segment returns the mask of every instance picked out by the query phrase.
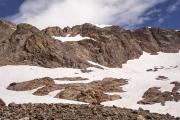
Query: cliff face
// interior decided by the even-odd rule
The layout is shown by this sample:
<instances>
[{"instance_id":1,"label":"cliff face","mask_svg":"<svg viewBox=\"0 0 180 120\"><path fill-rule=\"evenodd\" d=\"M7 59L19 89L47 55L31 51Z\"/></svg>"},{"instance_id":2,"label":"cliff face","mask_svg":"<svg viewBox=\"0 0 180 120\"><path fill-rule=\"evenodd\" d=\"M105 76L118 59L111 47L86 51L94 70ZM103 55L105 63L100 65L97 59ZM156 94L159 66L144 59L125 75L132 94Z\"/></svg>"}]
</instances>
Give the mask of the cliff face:
<instances>
[{"instance_id":1,"label":"cliff face","mask_svg":"<svg viewBox=\"0 0 180 120\"><path fill-rule=\"evenodd\" d=\"M153 53L161 51L164 52L178 52L180 47L180 32L173 30L168 29L152 28L143 28L135 31L135 35L136 37L139 41L139 43L142 49L147 52Z\"/></svg>"},{"instance_id":2,"label":"cliff face","mask_svg":"<svg viewBox=\"0 0 180 120\"><path fill-rule=\"evenodd\" d=\"M62 67L60 66L67 67L83 67L81 66L76 65L76 63L80 63L85 66L86 63L71 53L66 51L67 47L60 42L51 38L51 36L47 35L36 28L30 25L26 24L18 24L17 27L16 31L15 31L11 34L9 34L8 39L7 39L3 42L2 43L3 48L4 48L1 53L0 62L1 65L8 64L21 64L36 65L46 67Z\"/></svg>"},{"instance_id":3,"label":"cliff face","mask_svg":"<svg viewBox=\"0 0 180 120\"><path fill-rule=\"evenodd\" d=\"M118 26L113 26L101 28L91 24L78 25L71 28L69 27L62 29L58 27L50 27L45 29L41 31L31 25L27 24L23 24L15 25L8 22L0 22L0 65L13 64L24 64L41 66L46 67L64 67L85 68L90 66L94 66L87 62L92 61L108 67L119 67L128 60L137 58L142 55L143 51L151 53L155 53L160 51L165 52L178 52L180 48L180 32L172 30L167 29L151 28L143 28L132 32L121 28ZM84 40L79 41L63 42L54 39L52 36L61 36L63 37L68 35L73 36L80 35L84 37L89 37Z\"/></svg>"}]
</instances>

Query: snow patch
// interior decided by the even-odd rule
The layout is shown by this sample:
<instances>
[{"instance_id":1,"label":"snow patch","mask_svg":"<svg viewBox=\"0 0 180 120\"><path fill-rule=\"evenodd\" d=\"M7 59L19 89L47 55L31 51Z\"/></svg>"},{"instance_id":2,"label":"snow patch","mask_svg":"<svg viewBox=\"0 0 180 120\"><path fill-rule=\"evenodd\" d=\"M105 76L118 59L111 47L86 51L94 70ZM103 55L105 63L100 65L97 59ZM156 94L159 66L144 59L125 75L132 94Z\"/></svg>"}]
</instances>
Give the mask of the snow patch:
<instances>
[{"instance_id":1,"label":"snow patch","mask_svg":"<svg viewBox=\"0 0 180 120\"><path fill-rule=\"evenodd\" d=\"M108 67L106 67L97 63L96 63L92 61L88 61L88 63L89 63L96 66L100 67L104 69L108 69Z\"/></svg>"},{"instance_id":2,"label":"snow patch","mask_svg":"<svg viewBox=\"0 0 180 120\"><path fill-rule=\"evenodd\" d=\"M47 96L54 97L63 90L56 90L51 92L48 94L49 95Z\"/></svg>"},{"instance_id":3,"label":"snow patch","mask_svg":"<svg viewBox=\"0 0 180 120\"><path fill-rule=\"evenodd\" d=\"M180 89L176 92L180 93Z\"/></svg>"},{"instance_id":4,"label":"snow patch","mask_svg":"<svg viewBox=\"0 0 180 120\"><path fill-rule=\"evenodd\" d=\"M100 28L111 27L113 25L109 25L97 24L93 24L96 26Z\"/></svg>"},{"instance_id":5,"label":"snow patch","mask_svg":"<svg viewBox=\"0 0 180 120\"><path fill-rule=\"evenodd\" d=\"M93 40L96 41L92 38L88 37L83 37L80 35L79 34L73 37L71 37L68 33L68 35L64 37L60 36L51 36L54 38L63 42L74 41L79 41L87 39Z\"/></svg>"},{"instance_id":6,"label":"snow patch","mask_svg":"<svg viewBox=\"0 0 180 120\"><path fill-rule=\"evenodd\" d=\"M54 80L55 82L55 84L68 84L81 83L89 83L91 81L85 80L87 81L81 80L83 81L70 81L66 80L68 81L64 80L65 81L58 80Z\"/></svg>"}]
</instances>

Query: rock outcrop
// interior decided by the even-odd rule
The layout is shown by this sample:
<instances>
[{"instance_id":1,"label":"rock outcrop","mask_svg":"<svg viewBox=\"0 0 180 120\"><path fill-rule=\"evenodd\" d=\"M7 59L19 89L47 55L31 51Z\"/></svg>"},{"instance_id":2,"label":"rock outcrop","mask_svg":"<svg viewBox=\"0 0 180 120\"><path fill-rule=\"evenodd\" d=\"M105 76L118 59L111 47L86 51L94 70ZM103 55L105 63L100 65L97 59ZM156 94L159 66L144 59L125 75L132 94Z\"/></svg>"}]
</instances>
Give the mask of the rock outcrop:
<instances>
[{"instance_id":1,"label":"rock outcrop","mask_svg":"<svg viewBox=\"0 0 180 120\"><path fill-rule=\"evenodd\" d=\"M46 78L37 79L29 81L18 83L11 83L7 88L8 90L19 91L24 91L38 89L32 94L40 96L48 95L51 92L57 90L61 91L55 96L53 97L57 98L61 98L64 99L73 100L90 103L91 104L100 104L101 102L113 100L120 99L121 97L117 95L109 95L104 93L109 92L124 92L122 88L122 86L128 83L127 80L123 79L109 78L104 78L103 80L95 81L88 83L84 83L64 84L55 84L54 79L48 77L44 77Z\"/></svg>"},{"instance_id":2,"label":"rock outcrop","mask_svg":"<svg viewBox=\"0 0 180 120\"><path fill-rule=\"evenodd\" d=\"M85 102L93 104L100 104L101 102L114 100L122 98L120 96L116 95L109 95L104 93L109 92L124 92L121 86L127 84L127 81L123 79L107 78L105 78L101 81L96 81L89 83L85 84L81 83L77 84L71 84L66 86L65 89L55 96L58 98L62 98L64 99L75 100Z\"/></svg>"},{"instance_id":3,"label":"rock outcrop","mask_svg":"<svg viewBox=\"0 0 180 120\"><path fill-rule=\"evenodd\" d=\"M88 23L81 25L77 25L73 27L67 27L62 29L58 27L50 27L41 31L35 27L31 25L27 24L22 24L16 25L5 22L0 22L0 65L15 64L24 64L40 66L45 67L65 67L82 68L86 68L91 66L98 67L89 63L88 61L92 61L108 67L120 67L124 63L131 59L134 59L140 57L144 51L154 54L160 51L165 52L178 52L180 49L180 32L172 30L167 29L151 28L144 28L133 31L126 30L117 26L112 26L101 28L94 25ZM73 36L80 35L83 37L88 37L87 39L80 41L61 42L60 40L56 40L51 36L67 36L65 35ZM15 27L16 30L11 28Z\"/></svg>"},{"instance_id":4,"label":"rock outcrop","mask_svg":"<svg viewBox=\"0 0 180 120\"><path fill-rule=\"evenodd\" d=\"M48 86L49 87L55 85L55 83L53 79L48 77L44 77L46 78L36 79L29 81L18 83L12 83L6 88L9 90L22 91L26 91L36 89L44 86Z\"/></svg>"},{"instance_id":5,"label":"rock outcrop","mask_svg":"<svg viewBox=\"0 0 180 120\"><path fill-rule=\"evenodd\" d=\"M145 92L143 96L143 100L138 101L138 104L149 104L162 103L160 104L165 105L165 102L168 101L174 101L178 102L180 99L180 92L179 94L180 87L180 83L178 82L173 82L170 84L174 84L175 85L172 90L173 91L166 91L162 92L158 89L161 89L158 87L154 87L150 88Z\"/></svg>"},{"instance_id":6,"label":"rock outcrop","mask_svg":"<svg viewBox=\"0 0 180 120\"><path fill-rule=\"evenodd\" d=\"M157 87L151 87L153 88L149 88L144 94L143 97L144 99L140 101L138 101L138 104L149 104L162 103L160 104L165 105L165 102L168 101L173 101L173 97L171 93L172 92L165 91L167 92L162 92L158 89L161 89Z\"/></svg>"}]
</instances>

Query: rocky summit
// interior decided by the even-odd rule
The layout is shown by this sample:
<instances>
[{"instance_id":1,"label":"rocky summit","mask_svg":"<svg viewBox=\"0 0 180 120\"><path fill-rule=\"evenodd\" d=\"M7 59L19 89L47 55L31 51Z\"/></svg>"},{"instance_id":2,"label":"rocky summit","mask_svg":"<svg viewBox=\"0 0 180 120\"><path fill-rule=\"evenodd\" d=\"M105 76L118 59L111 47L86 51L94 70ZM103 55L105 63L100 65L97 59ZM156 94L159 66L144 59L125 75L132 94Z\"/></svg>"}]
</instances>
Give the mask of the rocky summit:
<instances>
[{"instance_id":1,"label":"rocky summit","mask_svg":"<svg viewBox=\"0 0 180 120\"><path fill-rule=\"evenodd\" d=\"M143 51L155 54L160 51L169 53L170 52L178 52L180 48L180 32L171 29L149 28L145 27L134 31L126 30L118 26L112 26L101 28L96 26L92 24L87 23L82 25L78 25L71 27L59 28L61 27L50 27L43 30L40 30L33 26L28 24L20 24L16 25L12 23L6 21L0 20L0 65L14 64L25 65L32 65L46 67L65 67L82 68L86 68L94 65L87 61L92 61L108 67L118 67L129 60L133 59L138 58L143 54ZM54 36L60 36L62 37L67 36L72 36L81 35L82 37L86 37L86 39L79 41L75 41L63 42L52 37Z\"/></svg>"}]
</instances>

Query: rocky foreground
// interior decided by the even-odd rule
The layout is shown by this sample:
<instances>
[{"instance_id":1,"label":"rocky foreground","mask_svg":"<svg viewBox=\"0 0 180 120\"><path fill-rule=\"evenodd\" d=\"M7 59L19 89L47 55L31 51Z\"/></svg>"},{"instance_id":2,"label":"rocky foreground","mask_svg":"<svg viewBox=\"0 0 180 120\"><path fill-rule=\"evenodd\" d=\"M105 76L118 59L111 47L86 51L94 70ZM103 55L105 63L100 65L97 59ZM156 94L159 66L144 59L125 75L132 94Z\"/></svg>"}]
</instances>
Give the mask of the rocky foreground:
<instances>
[{"instance_id":1,"label":"rocky foreground","mask_svg":"<svg viewBox=\"0 0 180 120\"><path fill-rule=\"evenodd\" d=\"M86 105L74 105L54 104L16 104L12 103L7 106L1 107L0 110L0 119L3 120L180 120L180 118L176 118L168 114L164 115L159 114L155 113L151 113L142 109L136 110L127 109L123 108L109 107Z\"/></svg>"}]
</instances>

